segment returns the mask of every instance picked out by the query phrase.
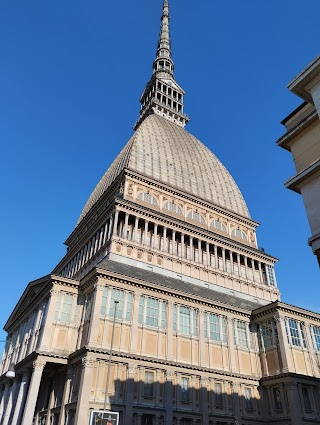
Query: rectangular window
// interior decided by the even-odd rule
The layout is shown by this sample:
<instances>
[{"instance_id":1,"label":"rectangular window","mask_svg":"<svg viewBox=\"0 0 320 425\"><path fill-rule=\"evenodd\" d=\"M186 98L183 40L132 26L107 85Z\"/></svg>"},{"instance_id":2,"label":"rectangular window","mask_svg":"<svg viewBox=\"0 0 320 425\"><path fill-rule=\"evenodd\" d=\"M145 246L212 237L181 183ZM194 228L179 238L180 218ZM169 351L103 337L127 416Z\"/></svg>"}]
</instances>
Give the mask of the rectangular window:
<instances>
[{"instance_id":1,"label":"rectangular window","mask_svg":"<svg viewBox=\"0 0 320 425\"><path fill-rule=\"evenodd\" d=\"M191 333L191 309L187 307L180 306L179 309L179 327L180 333L188 335L192 334Z\"/></svg>"},{"instance_id":2,"label":"rectangular window","mask_svg":"<svg viewBox=\"0 0 320 425\"><path fill-rule=\"evenodd\" d=\"M114 317L115 301L118 301L116 317L118 319L122 319L123 317L124 300L125 292L121 290L113 288L111 294L110 306L109 311L109 317Z\"/></svg>"},{"instance_id":3,"label":"rectangular window","mask_svg":"<svg viewBox=\"0 0 320 425\"><path fill-rule=\"evenodd\" d=\"M147 298L146 318L146 325L156 327L158 327L159 311L159 301L155 299L151 298Z\"/></svg>"},{"instance_id":4,"label":"rectangular window","mask_svg":"<svg viewBox=\"0 0 320 425\"><path fill-rule=\"evenodd\" d=\"M266 269L267 273L270 286L276 286L275 280L274 271L273 267L269 265L266 265Z\"/></svg>"},{"instance_id":5,"label":"rectangular window","mask_svg":"<svg viewBox=\"0 0 320 425\"><path fill-rule=\"evenodd\" d=\"M196 310L192 310L193 318L193 334L194 336L198 336L198 312Z\"/></svg>"},{"instance_id":6,"label":"rectangular window","mask_svg":"<svg viewBox=\"0 0 320 425\"><path fill-rule=\"evenodd\" d=\"M190 393L189 384L189 378L182 378L181 383L181 402L187 402L190 400L190 396L189 391Z\"/></svg>"},{"instance_id":7,"label":"rectangular window","mask_svg":"<svg viewBox=\"0 0 320 425\"><path fill-rule=\"evenodd\" d=\"M215 402L216 406L223 406L223 399L222 388L222 384L220 383L216 383L215 386Z\"/></svg>"},{"instance_id":8,"label":"rectangular window","mask_svg":"<svg viewBox=\"0 0 320 425\"><path fill-rule=\"evenodd\" d=\"M65 293L59 293L56 304L54 316L54 321L59 321L66 324L75 323L77 319L77 297L75 294Z\"/></svg>"},{"instance_id":9,"label":"rectangular window","mask_svg":"<svg viewBox=\"0 0 320 425\"><path fill-rule=\"evenodd\" d=\"M237 320L233 323L233 329L234 339L235 345L236 345L242 348L249 348L247 336L247 324L244 322Z\"/></svg>"},{"instance_id":10,"label":"rectangular window","mask_svg":"<svg viewBox=\"0 0 320 425\"><path fill-rule=\"evenodd\" d=\"M288 336L288 340L289 344L291 344L295 346L299 346L300 348L301 344L300 337L298 327L298 323L296 320L292 319L287 319L285 323L286 323L287 332Z\"/></svg>"},{"instance_id":11,"label":"rectangular window","mask_svg":"<svg viewBox=\"0 0 320 425\"><path fill-rule=\"evenodd\" d=\"M208 338L208 328L207 324L208 316L206 312L204 314L204 337L207 338Z\"/></svg>"},{"instance_id":12,"label":"rectangular window","mask_svg":"<svg viewBox=\"0 0 320 425\"><path fill-rule=\"evenodd\" d=\"M245 388L245 404L246 410L253 410L252 389L251 391L251 388Z\"/></svg>"},{"instance_id":13,"label":"rectangular window","mask_svg":"<svg viewBox=\"0 0 320 425\"><path fill-rule=\"evenodd\" d=\"M101 315L104 316L106 315L106 310L108 295L108 287L104 287L102 297L101 311Z\"/></svg>"},{"instance_id":14,"label":"rectangular window","mask_svg":"<svg viewBox=\"0 0 320 425\"><path fill-rule=\"evenodd\" d=\"M319 352L320 352L320 327L316 326L312 326L312 330L314 345L314 349Z\"/></svg>"},{"instance_id":15,"label":"rectangular window","mask_svg":"<svg viewBox=\"0 0 320 425\"><path fill-rule=\"evenodd\" d=\"M302 387L302 393L304 404L304 405L306 411L310 411L312 410L311 405L309 394L308 388L306 387Z\"/></svg>"},{"instance_id":16,"label":"rectangular window","mask_svg":"<svg viewBox=\"0 0 320 425\"><path fill-rule=\"evenodd\" d=\"M208 334L210 339L214 341L221 342L225 342L227 341L226 328L226 322L225 318L219 316L214 314L209 314L208 317L209 325L209 329Z\"/></svg>"},{"instance_id":17,"label":"rectangular window","mask_svg":"<svg viewBox=\"0 0 320 425\"><path fill-rule=\"evenodd\" d=\"M143 395L146 397L154 397L154 372L147 371L145 374L145 379L143 385Z\"/></svg>"},{"instance_id":18,"label":"rectangular window","mask_svg":"<svg viewBox=\"0 0 320 425\"><path fill-rule=\"evenodd\" d=\"M166 304L163 300L162 302L162 306L161 317L161 327L162 329L166 329Z\"/></svg>"},{"instance_id":19,"label":"rectangular window","mask_svg":"<svg viewBox=\"0 0 320 425\"><path fill-rule=\"evenodd\" d=\"M275 409L278 410L282 410L282 406L281 393L279 388L277 387L275 388L273 388L273 394Z\"/></svg>"},{"instance_id":20,"label":"rectangular window","mask_svg":"<svg viewBox=\"0 0 320 425\"><path fill-rule=\"evenodd\" d=\"M267 348L273 345L273 329L271 321L269 321L258 325L258 335L259 347L260 349Z\"/></svg>"},{"instance_id":21,"label":"rectangular window","mask_svg":"<svg viewBox=\"0 0 320 425\"><path fill-rule=\"evenodd\" d=\"M138 321L141 326L143 324L144 314L144 303L145 299L144 296L140 296L139 307L139 317Z\"/></svg>"},{"instance_id":22,"label":"rectangular window","mask_svg":"<svg viewBox=\"0 0 320 425\"><path fill-rule=\"evenodd\" d=\"M132 304L132 295L129 291L129 293L126 293L126 320L129 321L131 320Z\"/></svg>"}]
</instances>

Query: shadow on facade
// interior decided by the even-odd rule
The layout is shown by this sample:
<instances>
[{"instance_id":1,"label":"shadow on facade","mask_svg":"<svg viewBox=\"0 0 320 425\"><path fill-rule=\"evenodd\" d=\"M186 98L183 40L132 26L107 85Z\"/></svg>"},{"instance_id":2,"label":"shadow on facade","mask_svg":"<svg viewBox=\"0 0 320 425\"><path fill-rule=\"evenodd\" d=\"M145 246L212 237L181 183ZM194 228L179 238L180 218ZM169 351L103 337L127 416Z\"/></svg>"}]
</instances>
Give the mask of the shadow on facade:
<instances>
[{"instance_id":1,"label":"shadow on facade","mask_svg":"<svg viewBox=\"0 0 320 425\"><path fill-rule=\"evenodd\" d=\"M258 400L254 395L254 387L247 386L241 387L230 381L208 380L200 379L200 377L180 374L168 377L165 383L153 379L156 373L151 368L149 372L145 372L146 380L129 379L125 381L121 380L115 380L113 389L109 387L110 405L110 411L119 412L119 425L231 425L237 425L262 424L260 404ZM54 425L84 425L90 421L85 419L75 422L78 394L78 379L75 375L71 383L69 393L64 401L64 389L66 378L66 369L54 367L45 371L41 384L35 414L35 425L49 424ZM92 410L103 410L105 388L97 388L87 396L91 398L88 407ZM244 395L239 396L238 391L244 391ZM60 413L65 417L61 423ZM103 424L95 422L94 425L107 425ZM180 381L179 386L174 382ZM62 403L66 408L61 409Z\"/></svg>"}]
</instances>

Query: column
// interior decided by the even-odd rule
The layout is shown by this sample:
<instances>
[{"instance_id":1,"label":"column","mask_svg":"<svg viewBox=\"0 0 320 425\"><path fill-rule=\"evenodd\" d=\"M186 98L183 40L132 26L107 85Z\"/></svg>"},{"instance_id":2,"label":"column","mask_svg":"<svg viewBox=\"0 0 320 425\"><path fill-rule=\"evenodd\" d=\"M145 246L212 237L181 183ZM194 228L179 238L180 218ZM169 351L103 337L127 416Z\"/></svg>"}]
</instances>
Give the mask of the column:
<instances>
[{"instance_id":1,"label":"column","mask_svg":"<svg viewBox=\"0 0 320 425\"><path fill-rule=\"evenodd\" d=\"M66 375L63 393L61 403L61 407L58 421L58 425L64 425L65 423L65 405L68 404L69 400L70 391L71 381L73 375L74 367L70 365L68 368Z\"/></svg>"},{"instance_id":2,"label":"column","mask_svg":"<svg viewBox=\"0 0 320 425\"><path fill-rule=\"evenodd\" d=\"M191 236L189 237L190 241L190 260L193 261L194 261L194 257L193 242L193 237Z\"/></svg>"},{"instance_id":3,"label":"column","mask_svg":"<svg viewBox=\"0 0 320 425\"><path fill-rule=\"evenodd\" d=\"M248 260L246 256L244 256L245 270L246 279L248 280L248 263L247 259Z\"/></svg>"},{"instance_id":4,"label":"column","mask_svg":"<svg viewBox=\"0 0 320 425\"><path fill-rule=\"evenodd\" d=\"M14 414L13 416L11 425L17 425L21 423L21 419L26 399L28 386L30 378L30 374L29 371L25 371L23 374L21 382L19 387L18 394L15 406Z\"/></svg>"},{"instance_id":5,"label":"column","mask_svg":"<svg viewBox=\"0 0 320 425\"><path fill-rule=\"evenodd\" d=\"M168 311L167 330L167 336L166 340L167 344L167 359L172 360L173 360L173 307L174 305L172 301L168 301Z\"/></svg>"},{"instance_id":6,"label":"column","mask_svg":"<svg viewBox=\"0 0 320 425\"><path fill-rule=\"evenodd\" d=\"M198 261L201 265L202 263L202 251L201 240L198 239Z\"/></svg>"},{"instance_id":7,"label":"column","mask_svg":"<svg viewBox=\"0 0 320 425\"><path fill-rule=\"evenodd\" d=\"M217 245L214 245L214 250L215 264L215 268L218 269L219 269L218 253L218 249Z\"/></svg>"},{"instance_id":8,"label":"column","mask_svg":"<svg viewBox=\"0 0 320 425\"><path fill-rule=\"evenodd\" d=\"M138 350L138 336L139 316L139 306L141 293L135 293L134 295L133 310L133 318L131 330L131 342L130 351L135 354Z\"/></svg>"},{"instance_id":9,"label":"column","mask_svg":"<svg viewBox=\"0 0 320 425\"><path fill-rule=\"evenodd\" d=\"M165 409L166 407L165 416L165 425L172 425L173 423L173 386L172 382L174 378L174 375L172 371L167 371L166 373L165 394Z\"/></svg>"},{"instance_id":10,"label":"column","mask_svg":"<svg viewBox=\"0 0 320 425\"><path fill-rule=\"evenodd\" d=\"M253 259L251 259L252 275L253 282L257 281L256 280L255 277L255 263Z\"/></svg>"},{"instance_id":11,"label":"column","mask_svg":"<svg viewBox=\"0 0 320 425\"><path fill-rule=\"evenodd\" d=\"M116 210L114 214L114 221L113 230L112 232L113 236L117 236L117 231L119 216L119 211Z\"/></svg>"},{"instance_id":12,"label":"column","mask_svg":"<svg viewBox=\"0 0 320 425\"><path fill-rule=\"evenodd\" d=\"M129 223L129 214L127 213L125 213L125 219L123 233L122 237L125 239L127 239L128 221Z\"/></svg>"},{"instance_id":13,"label":"column","mask_svg":"<svg viewBox=\"0 0 320 425\"><path fill-rule=\"evenodd\" d=\"M1 401L0 406L0 413L1 417L0 418L0 423L3 417L7 402L8 396L10 389L9 383L6 383L5 388L3 392Z\"/></svg>"},{"instance_id":14,"label":"column","mask_svg":"<svg viewBox=\"0 0 320 425\"><path fill-rule=\"evenodd\" d=\"M101 313L102 295L105 285L97 281L94 285L94 289L92 303L91 317L87 337L87 342L89 345L93 345L97 346L98 342L98 334L100 317Z\"/></svg>"},{"instance_id":15,"label":"column","mask_svg":"<svg viewBox=\"0 0 320 425\"><path fill-rule=\"evenodd\" d=\"M226 269L226 259L225 252L225 248L222 248L222 252L223 266L223 270L225 273Z\"/></svg>"},{"instance_id":16,"label":"column","mask_svg":"<svg viewBox=\"0 0 320 425\"><path fill-rule=\"evenodd\" d=\"M163 251L166 252L167 248L167 229L165 226L163 229Z\"/></svg>"},{"instance_id":17,"label":"column","mask_svg":"<svg viewBox=\"0 0 320 425\"><path fill-rule=\"evenodd\" d=\"M41 339L39 342L39 347L44 350L48 350L50 346L51 342L52 325L57 299L60 292L60 291L54 288L54 285L50 292L50 298L48 302L48 308L46 316L46 319Z\"/></svg>"},{"instance_id":18,"label":"column","mask_svg":"<svg viewBox=\"0 0 320 425\"><path fill-rule=\"evenodd\" d=\"M158 224L154 224L154 230L153 247L155 249L159 249L158 238Z\"/></svg>"},{"instance_id":19,"label":"column","mask_svg":"<svg viewBox=\"0 0 320 425\"><path fill-rule=\"evenodd\" d=\"M279 316L275 316L274 319L276 323L276 326L278 334L279 343L280 351L282 362L282 368L283 366L282 373L290 372L288 370L292 370L292 366L291 355L287 337L284 318Z\"/></svg>"},{"instance_id":20,"label":"column","mask_svg":"<svg viewBox=\"0 0 320 425\"><path fill-rule=\"evenodd\" d=\"M209 268L210 264L210 246L208 242L206 242L206 251L207 265Z\"/></svg>"},{"instance_id":21,"label":"column","mask_svg":"<svg viewBox=\"0 0 320 425\"><path fill-rule=\"evenodd\" d=\"M75 419L75 424L88 424L89 414L89 397L91 389L92 373L94 365L95 360L91 357L86 357L82 358L82 370L79 388Z\"/></svg>"},{"instance_id":22,"label":"column","mask_svg":"<svg viewBox=\"0 0 320 425\"><path fill-rule=\"evenodd\" d=\"M174 229L172 232L172 241L171 254L176 255L176 232Z\"/></svg>"},{"instance_id":23,"label":"column","mask_svg":"<svg viewBox=\"0 0 320 425\"><path fill-rule=\"evenodd\" d=\"M139 222L139 218L137 217L135 217L134 233L133 241L134 240L136 242L140 243L140 241L138 239L138 232Z\"/></svg>"},{"instance_id":24,"label":"column","mask_svg":"<svg viewBox=\"0 0 320 425\"><path fill-rule=\"evenodd\" d=\"M262 268L261 263L262 262L258 261L259 274L260 278L260 283L262 284L264 283L263 278Z\"/></svg>"},{"instance_id":25,"label":"column","mask_svg":"<svg viewBox=\"0 0 320 425\"><path fill-rule=\"evenodd\" d=\"M145 220L144 232L143 239L143 244L146 245L147 241L148 228L149 222L148 220Z\"/></svg>"},{"instance_id":26,"label":"column","mask_svg":"<svg viewBox=\"0 0 320 425\"><path fill-rule=\"evenodd\" d=\"M182 232L181 234L181 257L184 258L185 258L185 236Z\"/></svg>"},{"instance_id":27,"label":"column","mask_svg":"<svg viewBox=\"0 0 320 425\"><path fill-rule=\"evenodd\" d=\"M32 424L32 422L34 415L37 400L41 381L43 370L46 363L40 358L33 362L33 371L31 379L27 397L22 420L21 425L28 425Z\"/></svg>"},{"instance_id":28,"label":"column","mask_svg":"<svg viewBox=\"0 0 320 425\"><path fill-rule=\"evenodd\" d=\"M9 423L10 418L13 413L12 410L13 405L15 409L15 400L17 388L17 379L14 379L14 380L10 389L10 391L7 403L5 412L3 416L2 423L4 425L8 425Z\"/></svg>"},{"instance_id":29,"label":"column","mask_svg":"<svg viewBox=\"0 0 320 425\"><path fill-rule=\"evenodd\" d=\"M112 215L110 218L110 220L108 230L108 242L111 238L111 236L113 229L113 224L114 220Z\"/></svg>"},{"instance_id":30,"label":"column","mask_svg":"<svg viewBox=\"0 0 320 425\"><path fill-rule=\"evenodd\" d=\"M234 274L233 257L233 252L231 251L229 251L230 263L230 270L231 274Z\"/></svg>"},{"instance_id":31,"label":"column","mask_svg":"<svg viewBox=\"0 0 320 425\"><path fill-rule=\"evenodd\" d=\"M202 416L202 425L209 425L209 421L208 402L208 388L207 390L208 383L207 379L203 378L200 378L200 404L201 408L200 409Z\"/></svg>"},{"instance_id":32,"label":"column","mask_svg":"<svg viewBox=\"0 0 320 425\"><path fill-rule=\"evenodd\" d=\"M240 255L241 254L237 253L237 258L238 270L238 274L240 278L241 276L241 260Z\"/></svg>"},{"instance_id":33,"label":"column","mask_svg":"<svg viewBox=\"0 0 320 425\"><path fill-rule=\"evenodd\" d=\"M288 398L290 413L291 425L301 425L303 424L302 419L302 408L299 397L297 384L295 383L286 383L285 386Z\"/></svg>"},{"instance_id":34,"label":"column","mask_svg":"<svg viewBox=\"0 0 320 425\"><path fill-rule=\"evenodd\" d=\"M205 317L204 310L200 309L202 310L199 310L199 352L200 366L204 366L206 362L205 363L205 358L206 350L205 343L204 324Z\"/></svg>"},{"instance_id":35,"label":"column","mask_svg":"<svg viewBox=\"0 0 320 425\"><path fill-rule=\"evenodd\" d=\"M136 371L136 365L134 364L130 364L132 365L128 365L127 381L126 388L126 406L124 414L124 419L123 423L126 424L132 424L133 414L134 390L135 375Z\"/></svg>"},{"instance_id":36,"label":"column","mask_svg":"<svg viewBox=\"0 0 320 425\"><path fill-rule=\"evenodd\" d=\"M228 336L229 356L230 371L236 371L236 366L235 357L237 354L237 350L235 350L233 335L233 319L229 317L227 319Z\"/></svg>"}]
</instances>

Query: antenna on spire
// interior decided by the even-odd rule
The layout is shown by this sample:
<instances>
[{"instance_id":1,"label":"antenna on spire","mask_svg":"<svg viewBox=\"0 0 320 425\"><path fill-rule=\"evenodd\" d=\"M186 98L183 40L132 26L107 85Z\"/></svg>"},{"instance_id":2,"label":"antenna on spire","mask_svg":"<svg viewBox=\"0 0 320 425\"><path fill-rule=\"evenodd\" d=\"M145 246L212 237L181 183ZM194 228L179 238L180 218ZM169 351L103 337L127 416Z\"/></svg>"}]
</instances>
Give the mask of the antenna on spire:
<instances>
[{"instance_id":1,"label":"antenna on spire","mask_svg":"<svg viewBox=\"0 0 320 425\"><path fill-rule=\"evenodd\" d=\"M169 4L168 0L164 0L161 21L161 25L156 55L153 65L153 74L144 91L140 100L141 106L140 116L134 126L135 131L146 117L152 114L158 115L180 126L184 127L189 120L188 116L183 113L183 101L184 91L176 82L174 78L174 65L171 52Z\"/></svg>"}]
</instances>

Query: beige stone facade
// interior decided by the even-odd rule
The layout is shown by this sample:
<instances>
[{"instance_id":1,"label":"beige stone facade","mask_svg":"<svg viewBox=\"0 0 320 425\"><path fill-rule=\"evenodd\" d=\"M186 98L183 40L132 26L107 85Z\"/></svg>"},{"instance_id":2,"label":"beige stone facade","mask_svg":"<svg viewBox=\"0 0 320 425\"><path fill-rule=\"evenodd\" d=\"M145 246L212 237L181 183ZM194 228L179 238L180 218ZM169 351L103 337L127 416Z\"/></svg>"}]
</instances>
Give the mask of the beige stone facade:
<instances>
[{"instance_id":1,"label":"beige stone facade","mask_svg":"<svg viewBox=\"0 0 320 425\"><path fill-rule=\"evenodd\" d=\"M133 136L95 188L80 216L76 227L66 242L67 253L51 274L29 284L5 326L8 336L0 367L0 425L84 425L89 423L93 411L105 410L118 413L120 425L174 425L199 424L207 425L292 424L296 425L320 423L320 315L281 302L274 270L276 259L259 248L256 236L257 223L251 219L241 192L224 166L202 143L184 129L188 119L183 110L183 91L174 81L170 45L168 3L164 1L160 39L152 76L141 99L142 109ZM16 377L8 377L7 372L13 369ZM165 102L157 95L166 93Z\"/></svg>"},{"instance_id":2,"label":"beige stone facade","mask_svg":"<svg viewBox=\"0 0 320 425\"><path fill-rule=\"evenodd\" d=\"M303 99L304 103L281 122L286 126L287 133L278 140L279 146L291 152L295 163L297 174L286 182L286 187L302 195L311 231L311 236L309 242L313 252L317 257L320 266L320 124L319 120L320 102L320 58L318 57L303 70L288 86L291 91Z\"/></svg>"}]
</instances>

